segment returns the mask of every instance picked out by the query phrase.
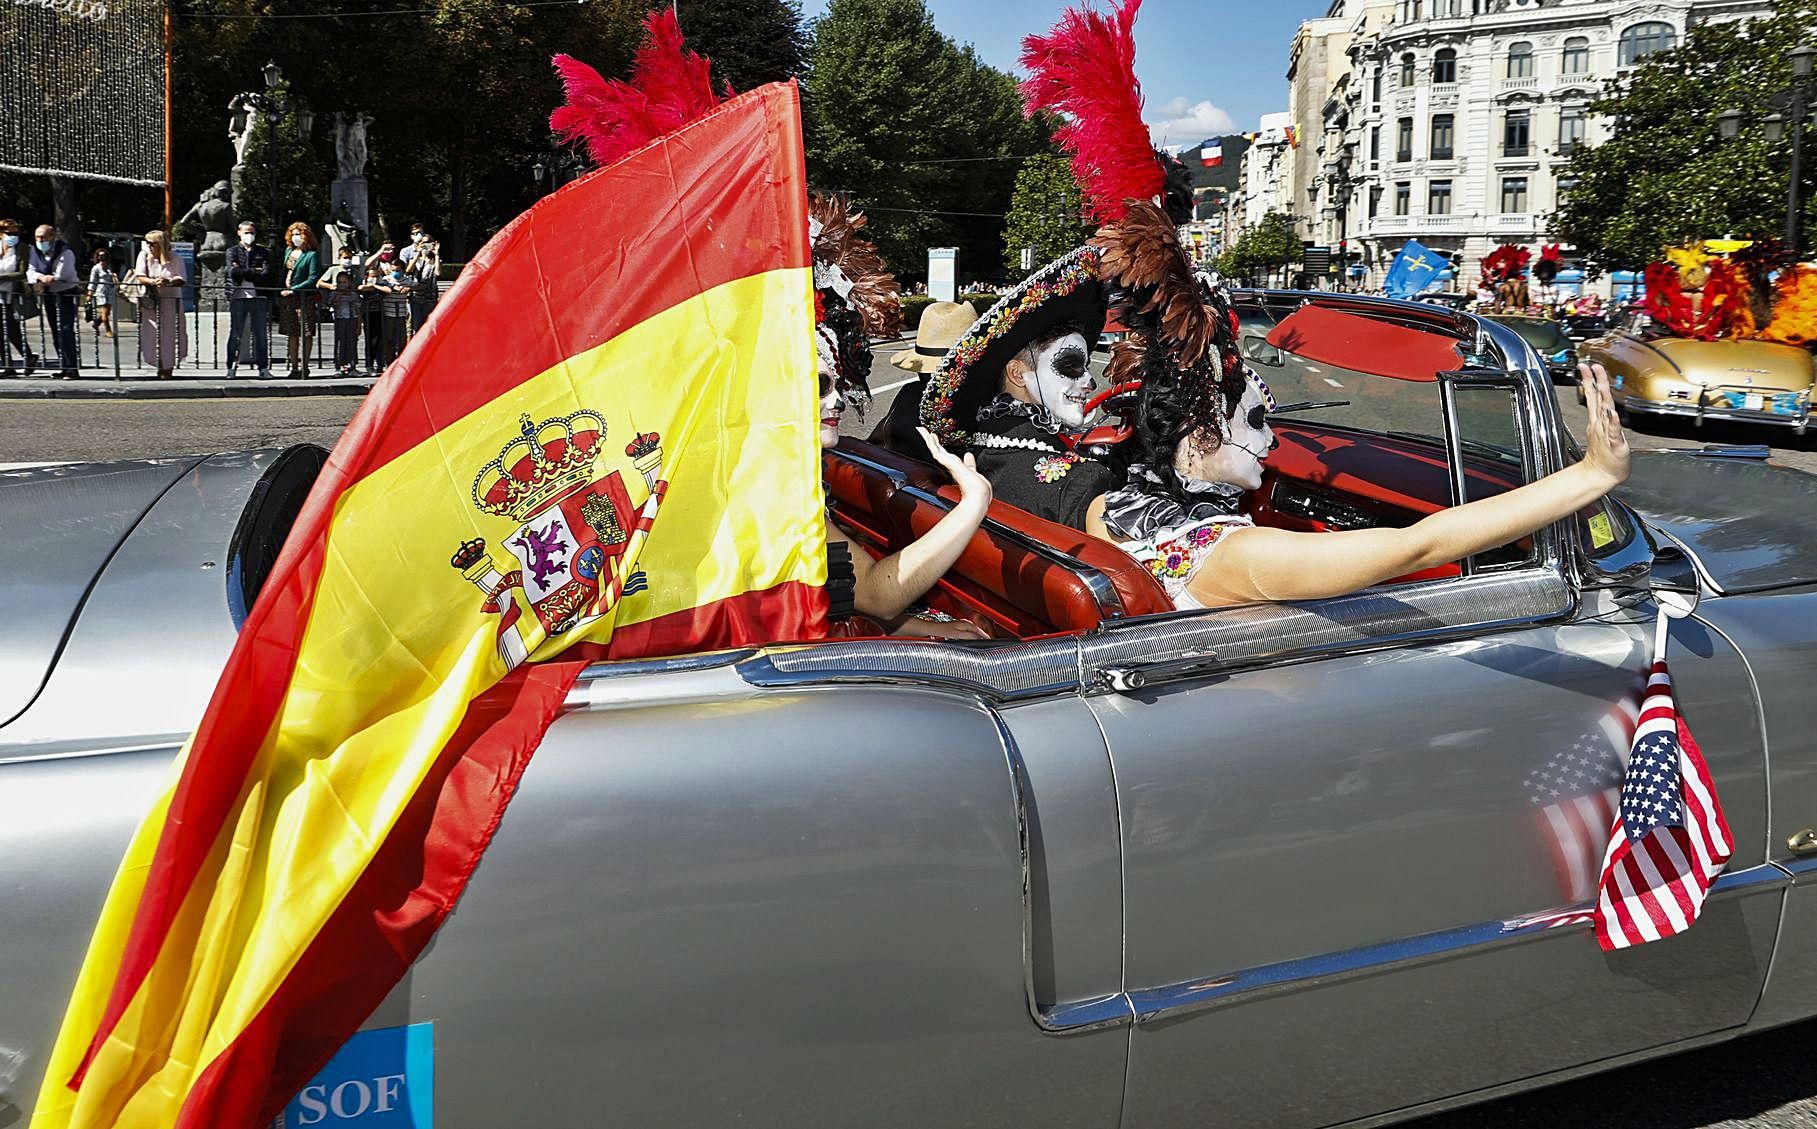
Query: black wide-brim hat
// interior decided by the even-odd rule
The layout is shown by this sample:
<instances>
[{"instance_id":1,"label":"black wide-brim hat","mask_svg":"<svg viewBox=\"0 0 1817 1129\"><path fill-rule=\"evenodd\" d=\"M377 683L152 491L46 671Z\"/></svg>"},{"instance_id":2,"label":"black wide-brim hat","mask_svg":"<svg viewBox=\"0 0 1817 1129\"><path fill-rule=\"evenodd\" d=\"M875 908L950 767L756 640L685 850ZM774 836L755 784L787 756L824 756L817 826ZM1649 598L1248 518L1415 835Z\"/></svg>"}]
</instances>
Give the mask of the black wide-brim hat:
<instances>
[{"instance_id":1,"label":"black wide-brim hat","mask_svg":"<svg viewBox=\"0 0 1817 1129\"><path fill-rule=\"evenodd\" d=\"M920 419L945 446L958 447L968 443L979 409L1001 391L1004 367L1016 354L1052 327L1071 322L1085 335L1089 349L1095 346L1107 316L1109 297L1097 274L1099 255L1092 247L1081 247L1039 269L999 299L954 344L927 382L921 396Z\"/></svg>"}]
</instances>

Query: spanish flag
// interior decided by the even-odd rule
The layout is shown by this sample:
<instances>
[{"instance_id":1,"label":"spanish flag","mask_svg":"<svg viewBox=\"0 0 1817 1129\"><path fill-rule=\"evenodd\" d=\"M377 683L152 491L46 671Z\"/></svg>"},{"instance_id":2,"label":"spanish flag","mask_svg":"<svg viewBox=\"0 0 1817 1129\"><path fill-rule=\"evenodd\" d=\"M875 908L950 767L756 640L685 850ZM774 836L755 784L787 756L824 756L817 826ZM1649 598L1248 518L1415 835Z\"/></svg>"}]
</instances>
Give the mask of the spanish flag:
<instances>
[{"instance_id":1,"label":"spanish flag","mask_svg":"<svg viewBox=\"0 0 1817 1129\"><path fill-rule=\"evenodd\" d=\"M344 433L245 626L173 783L137 832L103 909L35 1108L32 1129L252 1127L269 1121L387 994L454 908L532 753L586 660L679 652L823 634L825 564L817 427L812 283L797 89L776 84L727 101L701 119L550 196L506 228L477 256Z\"/></svg>"}]
</instances>

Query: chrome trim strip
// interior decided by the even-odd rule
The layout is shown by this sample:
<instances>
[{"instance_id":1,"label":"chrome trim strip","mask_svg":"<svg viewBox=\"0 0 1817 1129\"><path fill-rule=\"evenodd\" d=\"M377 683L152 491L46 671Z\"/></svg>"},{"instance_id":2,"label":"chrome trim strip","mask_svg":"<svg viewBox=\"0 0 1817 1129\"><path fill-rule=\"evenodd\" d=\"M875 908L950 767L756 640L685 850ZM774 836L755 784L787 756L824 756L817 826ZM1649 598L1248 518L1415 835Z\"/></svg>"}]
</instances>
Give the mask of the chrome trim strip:
<instances>
[{"instance_id":1,"label":"chrome trim strip","mask_svg":"<svg viewBox=\"0 0 1817 1129\"><path fill-rule=\"evenodd\" d=\"M1648 400L1628 395L1620 405L1627 411L1671 417L1700 418L1708 420L1785 426L1795 428L1802 422L1808 422L1808 407L1796 416L1743 409L1706 407L1701 411L1691 402L1672 402Z\"/></svg>"},{"instance_id":2,"label":"chrome trim strip","mask_svg":"<svg viewBox=\"0 0 1817 1129\"><path fill-rule=\"evenodd\" d=\"M1489 921L1437 932L1239 970L1225 974L1128 992L1139 1025L1229 1004L1243 1002L1453 958L1586 928L1589 922L1553 926L1528 918L1515 921ZM1725 897L1764 886L1789 888L1792 879L1777 865L1764 864L1719 877L1712 887L1710 898ZM1545 917L1592 910L1593 902L1549 912Z\"/></svg>"},{"instance_id":3,"label":"chrome trim strip","mask_svg":"<svg viewBox=\"0 0 1817 1129\"><path fill-rule=\"evenodd\" d=\"M1027 535L995 519L986 517L981 524L982 528L1032 554L1042 558L1078 577L1091 592L1102 619L1124 618L1125 610L1122 601L1108 577L1099 570L1056 548ZM952 503L935 493L914 485L900 471L857 453L836 447L831 454L887 477L898 491L945 511L952 510Z\"/></svg>"},{"instance_id":4,"label":"chrome trim strip","mask_svg":"<svg viewBox=\"0 0 1817 1129\"><path fill-rule=\"evenodd\" d=\"M1076 636L1044 644L1010 644L993 647L960 647L934 641L916 642L885 640L819 644L810 650L765 652L738 664L737 671L751 686L783 688L809 685L881 683L959 691L1001 703L1076 691L1080 687Z\"/></svg>"}]
</instances>

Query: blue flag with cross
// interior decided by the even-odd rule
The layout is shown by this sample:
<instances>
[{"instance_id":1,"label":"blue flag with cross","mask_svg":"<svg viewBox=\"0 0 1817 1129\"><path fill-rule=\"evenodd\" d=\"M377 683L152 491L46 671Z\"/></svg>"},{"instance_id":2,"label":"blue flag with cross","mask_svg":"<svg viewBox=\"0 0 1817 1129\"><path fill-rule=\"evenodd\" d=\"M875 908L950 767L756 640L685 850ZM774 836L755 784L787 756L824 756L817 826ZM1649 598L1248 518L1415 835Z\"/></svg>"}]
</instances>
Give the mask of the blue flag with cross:
<instances>
[{"instance_id":1,"label":"blue flag with cross","mask_svg":"<svg viewBox=\"0 0 1817 1129\"><path fill-rule=\"evenodd\" d=\"M1408 298L1419 293L1442 271L1450 267L1450 262L1444 255L1425 247L1414 240L1409 240L1399 252L1388 270L1384 284L1388 296L1395 298Z\"/></svg>"}]
</instances>

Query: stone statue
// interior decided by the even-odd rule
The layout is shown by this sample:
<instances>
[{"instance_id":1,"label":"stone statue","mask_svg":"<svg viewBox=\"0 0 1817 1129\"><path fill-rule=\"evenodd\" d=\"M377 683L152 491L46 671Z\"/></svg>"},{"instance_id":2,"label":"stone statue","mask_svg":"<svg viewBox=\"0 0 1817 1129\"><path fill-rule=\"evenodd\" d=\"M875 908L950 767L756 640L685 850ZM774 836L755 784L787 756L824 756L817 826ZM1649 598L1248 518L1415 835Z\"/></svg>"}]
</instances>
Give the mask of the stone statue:
<instances>
[{"instance_id":1,"label":"stone statue","mask_svg":"<svg viewBox=\"0 0 1817 1129\"><path fill-rule=\"evenodd\" d=\"M350 179L363 176L368 157L366 130L372 119L364 113L349 115L337 112L335 127L336 152L339 178Z\"/></svg>"},{"instance_id":2,"label":"stone statue","mask_svg":"<svg viewBox=\"0 0 1817 1129\"><path fill-rule=\"evenodd\" d=\"M224 265L227 250L235 235L237 223L231 200L231 190L227 180L217 182L204 192L201 197L184 215L178 223L185 223L194 220L205 232L197 253L197 261L218 272Z\"/></svg>"},{"instance_id":3,"label":"stone statue","mask_svg":"<svg viewBox=\"0 0 1817 1129\"><path fill-rule=\"evenodd\" d=\"M235 149L235 168L245 164L246 152L259 114L250 97L244 93L235 95L229 103L230 117L228 128L229 138Z\"/></svg>"}]
</instances>

